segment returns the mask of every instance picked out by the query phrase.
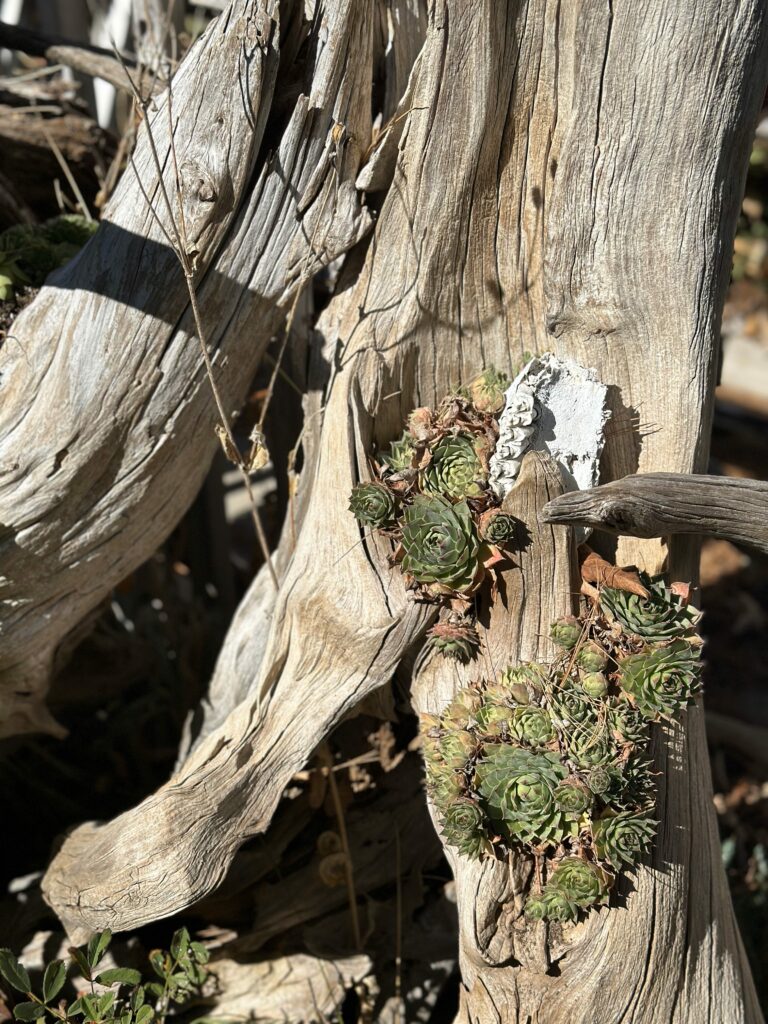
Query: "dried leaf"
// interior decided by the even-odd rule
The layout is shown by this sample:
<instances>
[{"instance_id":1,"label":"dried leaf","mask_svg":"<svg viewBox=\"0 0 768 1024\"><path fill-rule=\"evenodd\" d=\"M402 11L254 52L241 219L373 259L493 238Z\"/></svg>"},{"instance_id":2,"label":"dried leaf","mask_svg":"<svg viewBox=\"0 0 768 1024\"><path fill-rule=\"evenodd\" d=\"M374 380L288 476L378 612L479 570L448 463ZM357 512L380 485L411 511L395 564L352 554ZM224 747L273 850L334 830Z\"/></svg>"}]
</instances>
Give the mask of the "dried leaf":
<instances>
[{"instance_id":1,"label":"dried leaf","mask_svg":"<svg viewBox=\"0 0 768 1024\"><path fill-rule=\"evenodd\" d=\"M230 461L236 465L240 465L240 454L236 447L232 443L230 436L226 429L220 424L216 424L215 429L216 434L220 442L225 455Z\"/></svg>"},{"instance_id":2,"label":"dried leaf","mask_svg":"<svg viewBox=\"0 0 768 1024\"><path fill-rule=\"evenodd\" d=\"M606 586L631 593L647 599L650 595L648 591L642 584L636 570L617 567L608 562L586 545L582 545L579 550L581 561L581 573L583 581L600 586Z\"/></svg>"},{"instance_id":3,"label":"dried leaf","mask_svg":"<svg viewBox=\"0 0 768 1024\"><path fill-rule=\"evenodd\" d=\"M255 426L248 437L251 444L246 465L247 471L250 473L256 472L266 466L270 460L270 454L268 450L263 432Z\"/></svg>"}]
</instances>

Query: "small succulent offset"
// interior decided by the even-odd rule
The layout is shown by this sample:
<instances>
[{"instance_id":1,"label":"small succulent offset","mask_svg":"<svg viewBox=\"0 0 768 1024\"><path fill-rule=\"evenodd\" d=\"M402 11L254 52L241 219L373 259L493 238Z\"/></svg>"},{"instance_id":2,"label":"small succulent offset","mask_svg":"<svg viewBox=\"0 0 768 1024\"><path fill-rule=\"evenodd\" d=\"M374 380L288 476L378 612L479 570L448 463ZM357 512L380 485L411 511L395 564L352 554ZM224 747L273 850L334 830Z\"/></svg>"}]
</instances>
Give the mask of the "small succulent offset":
<instances>
[{"instance_id":1,"label":"small succulent offset","mask_svg":"<svg viewBox=\"0 0 768 1024\"><path fill-rule=\"evenodd\" d=\"M486 580L494 578L494 566L505 559L520 542L518 520L501 509L501 501L488 485L489 462L499 437L498 416L503 408L509 379L490 366L468 384L445 398L435 408L417 407L408 416L405 432L371 459L372 480L354 486L348 506L361 525L384 531L396 546L392 558L399 566L413 595L463 618L460 630L446 624L444 618L430 631L428 647L446 657L465 662L476 656L480 643L472 613L472 596Z\"/></svg>"},{"instance_id":2,"label":"small succulent offset","mask_svg":"<svg viewBox=\"0 0 768 1024\"><path fill-rule=\"evenodd\" d=\"M475 655L480 645L480 637L472 620L464 615L451 614L445 619L434 625L428 632L427 647L439 653L445 657L464 663L470 662Z\"/></svg>"},{"instance_id":3,"label":"small succulent offset","mask_svg":"<svg viewBox=\"0 0 768 1024\"><path fill-rule=\"evenodd\" d=\"M396 517L397 502L391 491L382 484L374 482L356 485L351 493L349 508L360 522L373 527L382 528L393 525Z\"/></svg>"},{"instance_id":4,"label":"small succulent offset","mask_svg":"<svg viewBox=\"0 0 768 1024\"><path fill-rule=\"evenodd\" d=\"M633 868L651 847L658 827L654 817L656 773L648 756L652 723L678 716L700 689L700 640L693 630L699 615L679 601L677 590L645 577L650 595L646 602L631 595L612 593L595 608L554 622L550 634L556 652L550 664L530 662L506 669L494 679L476 682L460 691L440 716L423 716L422 733L427 783L445 842L468 858L494 857L512 851L527 852L537 859L536 883L524 907L528 919L567 923L608 902L619 872ZM642 636L637 624L655 636Z\"/></svg>"}]
</instances>

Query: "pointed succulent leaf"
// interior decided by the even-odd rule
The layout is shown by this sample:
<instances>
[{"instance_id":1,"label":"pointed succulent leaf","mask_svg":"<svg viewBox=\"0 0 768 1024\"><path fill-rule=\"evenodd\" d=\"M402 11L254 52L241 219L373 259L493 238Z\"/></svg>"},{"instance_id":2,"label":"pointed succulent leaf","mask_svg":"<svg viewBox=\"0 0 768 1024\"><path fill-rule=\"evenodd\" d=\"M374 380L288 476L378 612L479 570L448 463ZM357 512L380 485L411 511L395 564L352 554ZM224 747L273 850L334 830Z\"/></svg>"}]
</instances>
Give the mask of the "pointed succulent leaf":
<instances>
[{"instance_id":1,"label":"pointed succulent leaf","mask_svg":"<svg viewBox=\"0 0 768 1024\"><path fill-rule=\"evenodd\" d=\"M570 901L580 908L585 908L606 901L609 890L608 881L603 871L597 866L580 857L572 856L560 860L545 890L562 892Z\"/></svg>"},{"instance_id":2,"label":"pointed succulent leaf","mask_svg":"<svg viewBox=\"0 0 768 1024\"><path fill-rule=\"evenodd\" d=\"M582 626L577 618L571 616L567 616L559 619L552 623L550 630L550 638L553 642L567 650L573 649L580 639L582 632Z\"/></svg>"},{"instance_id":3,"label":"pointed succulent leaf","mask_svg":"<svg viewBox=\"0 0 768 1024\"><path fill-rule=\"evenodd\" d=\"M475 657L480 646L480 637L474 625L468 621L454 621L448 620L435 624L428 632L427 647L445 657L466 664Z\"/></svg>"}]
</instances>

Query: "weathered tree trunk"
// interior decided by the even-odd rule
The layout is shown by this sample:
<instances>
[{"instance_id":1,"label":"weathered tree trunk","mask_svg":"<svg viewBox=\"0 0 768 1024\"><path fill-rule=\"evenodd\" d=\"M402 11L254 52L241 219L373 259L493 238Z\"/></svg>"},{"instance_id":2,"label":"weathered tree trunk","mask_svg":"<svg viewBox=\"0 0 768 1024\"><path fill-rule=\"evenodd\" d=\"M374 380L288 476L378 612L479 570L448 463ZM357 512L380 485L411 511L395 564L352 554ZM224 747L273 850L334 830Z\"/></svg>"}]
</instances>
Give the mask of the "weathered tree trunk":
<instances>
[{"instance_id":1,"label":"weathered tree trunk","mask_svg":"<svg viewBox=\"0 0 768 1024\"><path fill-rule=\"evenodd\" d=\"M555 3L538 0L432 0L426 37L392 138L380 146L380 180L388 188L373 237L317 324L318 356L332 371L321 416L306 419L309 439L294 531L286 528L277 557L282 582L276 598L257 580L230 632L219 662L216 693L236 690L242 700L223 720L210 715L205 733L169 783L137 808L105 825L83 825L67 839L45 877L46 896L73 933L98 927L129 928L175 912L215 888L243 839L266 827L285 784L332 725L393 673L406 650L422 636L431 612L410 602L383 540L361 533L346 509L349 487L366 476L369 447L395 437L412 406L431 402L490 362L506 369L525 349L575 358L610 386L612 413L602 472L606 480L639 471L696 472L706 461L720 315L751 131L764 90L768 36L764 0L669 0ZM700 707L657 739L661 827L651 863L639 869L624 903L565 930L524 924L519 906L530 868L523 860L473 866L454 858L459 893L463 1020L659 1024L761 1020L720 863ZM529 455L507 505L527 524L532 543L504 581L505 600L482 609L494 664L539 654L546 624L571 601L573 553L566 528L538 524L538 512L562 487L548 460ZM429 662L414 683L414 703L421 708L438 708L462 681L462 673ZM657 541L620 540L617 557L655 570L666 554ZM371 80L371 50L363 45L369 5L363 2L355 67L359 82ZM671 550L675 577L695 576L694 544ZM334 137L356 140L348 159L359 163L365 145L344 111ZM349 26L329 4L329 48L345 46ZM130 533L148 504L138 498L125 512ZM418 5L403 3L401 21L417 23ZM187 363L166 368L172 378L188 372ZM186 463L176 449L163 468Z\"/></svg>"}]
</instances>

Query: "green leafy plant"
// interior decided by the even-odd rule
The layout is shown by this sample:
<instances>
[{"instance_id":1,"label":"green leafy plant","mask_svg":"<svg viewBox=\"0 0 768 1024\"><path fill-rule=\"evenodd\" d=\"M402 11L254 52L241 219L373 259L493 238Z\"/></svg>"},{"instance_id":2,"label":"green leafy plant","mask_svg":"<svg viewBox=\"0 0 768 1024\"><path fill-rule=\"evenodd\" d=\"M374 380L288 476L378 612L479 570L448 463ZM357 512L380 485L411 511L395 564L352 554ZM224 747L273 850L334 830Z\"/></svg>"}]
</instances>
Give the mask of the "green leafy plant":
<instances>
[{"instance_id":1,"label":"green leafy plant","mask_svg":"<svg viewBox=\"0 0 768 1024\"><path fill-rule=\"evenodd\" d=\"M40 986L34 989L27 971L10 949L0 949L0 975L10 988L26 997L12 1006L15 1020L24 1022L50 1020L75 1024L163 1024L172 1003L181 1006L200 990L207 977L208 950L199 942L191 941L186 928L174 932L169 950L154 950L149 955L149 963L156 978L146 981L139 970L125 967L98 969L113 938L109 930L95 934L86 945L69 949L70 961L54 960L46 966ZM70 973L81 975L89 987L70 1001L60 997Z\"/></svg>"}]
</instances>

